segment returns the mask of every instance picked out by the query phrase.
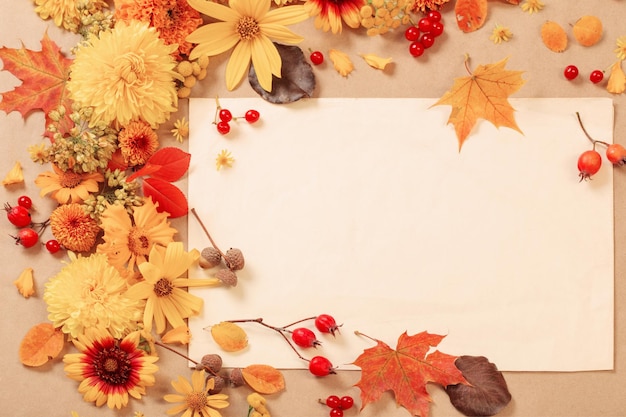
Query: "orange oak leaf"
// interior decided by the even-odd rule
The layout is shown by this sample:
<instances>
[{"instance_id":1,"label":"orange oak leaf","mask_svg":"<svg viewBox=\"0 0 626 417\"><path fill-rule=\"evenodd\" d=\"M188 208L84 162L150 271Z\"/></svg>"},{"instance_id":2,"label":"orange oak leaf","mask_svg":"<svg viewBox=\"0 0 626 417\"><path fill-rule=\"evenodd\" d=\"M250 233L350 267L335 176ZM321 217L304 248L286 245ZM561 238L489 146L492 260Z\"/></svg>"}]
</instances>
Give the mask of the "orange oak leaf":
<instances>
[{"instance_id":1,"label":"orange oak leaf","mask_svg":"<svg viewBox=\"0 0 626 417\"><path fill-rule=\"evenodd\" d=\"M38 109L47 112L56 108L62 104L70 109L70 101L66 85L72 60L67 58L60 52L60 49L45 33L41 42L42 47L41 51L34 51L26 49L23 44L21 49L13 49L4 47L0 48L0 58L4 65L3 69L9 71L23 82L12 91L2 93L2 100L0 104L0 109L8 113L18 110L24 118L30 111Z\"/></svg>"},{"instance_id":2,"label":"orange oak leaf","mask_svg":"<svg viewBox=\"0 0 626 417\"><path fill-rule=\"evenodd\" d=\"M472 32L483 26L486 19L487 11L487 0L457 0L455 4L455 14L458 27L465 33Z\"/></svg>"},{"instance_id":3,"label":"orange oak leaf","mask_svg":"<svg viewBox=\"0 0 626 417\"><path fill-rule=\"evenodd\" d=\"M450 105L452 110L447 123L454 125L460 149L475 125L478 119L484 119L489 121L497 127L508 127L522 133L515 120L513 108L508 101L508 97L519 90L525 82L521 77L522 71L505 70L506 58L494 64L479 65L470 76L456 78L451 89L444 94L433 106L440 105Z\"/></svg>"},{"instance_id":4,"label":"orange oak leaf","mask_svg":"<svg viewBox=\"0 0 626 417\"><path fill-rule=\"evenodd\" d=\"M430 404L432 400L426 388L427 383L432 382L445 387L449 385L468 383L454 363L457 357L443 353L437 350L430 352L431 347L436 347L445 336L423 332L410 336L405 331L398 339L396 350L392 349L382 341L373 339L378 343L375 347L366 349L353 363L362 369L361 379L355 384L361 391L362 409L368 404L378 400L385 391L393 391L397 404L404 407L414 416L427 417Z\"/></svg>"}]
</instances>

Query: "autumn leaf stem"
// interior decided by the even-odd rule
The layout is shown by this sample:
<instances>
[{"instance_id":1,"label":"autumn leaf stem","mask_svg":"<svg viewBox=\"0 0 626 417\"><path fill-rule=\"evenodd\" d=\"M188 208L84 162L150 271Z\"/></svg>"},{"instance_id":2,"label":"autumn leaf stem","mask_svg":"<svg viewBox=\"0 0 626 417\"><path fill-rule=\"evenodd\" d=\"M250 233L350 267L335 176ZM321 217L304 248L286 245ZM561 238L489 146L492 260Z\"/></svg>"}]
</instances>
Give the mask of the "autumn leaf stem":
<instances>
[{"instance_id":1,"label":"autumn leaf stem","mask_svg":"<svg viewBox=\"0 0 626 417\"><path fill-rule=\"evenodd\" d=\"M196 211L195 208L191 208L190 210L198 222L205 233L214 249L218 251L224 259L225 255L219 248L216 244Z\"/></svg>"},{"instance_id":2,"label":"autumn leaf stem","mask_svg":"<svg viewBox=\"0 0 626 417\"><path fill-rule=\"evenodd\" d=\"M374 342L378 343L380 341L376 339L357 330L355 330L354 333L355 335L364 337L369 339Z\"/></svg>"},{"instance_id":3,"label":"autumn leaf stem","mask_svg":"<svg viewBox=\"0 0 626 417\"><path fill-rule=\"evenodd\" d=\"M196 365L200 364L196 361L183 354L161 342L154 340L154 344L164 348L170 351L195 364Z\"/></svg>"},{"instance_id":4,"label":"autumn leaf stem","mask_svg":"<svg viewBox=\"0 0 626 417\"><path fill-rule=\"evenodd\" d=\"M469 66L469 61L470 57L468 53L465 53L464 58L464 65L466 70L471 77L472 73L472 72Z\"/></svg>"},{"instance_id":5,"label":"autumn leaf stem","mask_svg":"<svg viewBox=\"0 0 626 417\"><path fill-rule=\"evenodd\" d=\"M600 144L606 147L610 145L606 142L602 141L593 139L589 134L585 128L580 116L579 112L575 112L580 126L582 130L586 137L590 140L593 145L593 149L595 150L595 148L596 144Z\"/></svg>"}]
</instances>

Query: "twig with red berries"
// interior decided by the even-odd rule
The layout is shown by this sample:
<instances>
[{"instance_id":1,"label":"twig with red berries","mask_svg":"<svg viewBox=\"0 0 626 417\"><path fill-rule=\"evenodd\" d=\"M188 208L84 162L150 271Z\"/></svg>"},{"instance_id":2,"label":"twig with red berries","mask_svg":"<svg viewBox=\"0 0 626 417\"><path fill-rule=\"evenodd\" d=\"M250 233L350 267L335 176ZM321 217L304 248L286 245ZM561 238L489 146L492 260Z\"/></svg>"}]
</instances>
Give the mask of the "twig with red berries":
<instances>
[{"instance_id":1,"label":"twig with red berries","mask_svg":"<svg viewBox=\"0 0 626 417\"><path fill-rule=\"evenodd\" d=\"M214 119L213 124L215 124L218 132L223 135L229 134L230 130L230 122L235 121L242 118L246 120L250 124L256 123L260 118L260 114L256 109L251 109L246 112L244 116L237 117L233 117L232 112L228 109L222 107L219 101L219 97L216 97L216 103L217 105Z\"/></svg>"},{"instance_id":2,"label":"twig with red berries","mask_svg":"<svg viewBox=\"0 0 626 417\"><path fill-rule=\"evenodd\" d=\"M620 166L626 164L626 148L619 144L612 144L602 141L593 139L586 129L583 123L579 112L575 112L580 126L587 139L592 143L592 149L584 152L578 157L578 166L580 181L589 179L600 170L602 163L602 158L599 152L596 151L596 145L603 145L606 149L606 157L613 165Z\"/></svg>"}]
</instances>

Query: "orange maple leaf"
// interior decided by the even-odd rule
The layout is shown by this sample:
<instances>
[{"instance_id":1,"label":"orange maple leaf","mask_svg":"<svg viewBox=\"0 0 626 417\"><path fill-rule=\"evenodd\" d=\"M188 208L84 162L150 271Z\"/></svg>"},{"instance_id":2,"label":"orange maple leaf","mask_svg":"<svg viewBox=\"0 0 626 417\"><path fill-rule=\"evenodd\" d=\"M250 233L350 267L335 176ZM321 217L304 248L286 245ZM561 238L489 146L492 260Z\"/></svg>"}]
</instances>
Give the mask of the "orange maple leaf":
<instances>
[{"instance_id":1,"label":"orange maple leaf","mask_svg":"<svg viewBox=\"0 0 626 417\"><path fill-rule=\"evenodd\" d=\"M12 91L2 93L2 100L0 104L0 109L6 112L19 111L24 118L31 110L40 109L47 113L62 104L70 109L70 101L66 87L70 65L73 60L67 58L60 52L60 48L45 34L41 42L42 47L41 51L34 51L26 49L24 45L19 49L13 49L4 47L0 48L0 58L4 65L3 69L9 71L23 82Z\"/></svg>"},{"instance_id":2,"label":"orange maple leaf","mask_svg":"<svg viewBox=\"0 0 626 417\"><path fill-rule=\"evenodd\" d=\"M426 388L427 383L432 382L444 386L467 383L461 372L455 365L456 356L449 355L436 350L429 354L431 347L436 347L445 336L423 332L410 336L405 331L398 339L396 350L392 349L382 341L374 339L378 344L374 347L367 349L355 360L354 364L362 369L362 375L360 381L355 385L361 389L362 410L366 405L379 399L383 392L390 390L394 392L397 404L406 408L412 415L424 417L428 416L429 407L432 400Z\"/></svg>"},{"instance_id":3,"label":"orange maple leaf","mask_svg":"<svg viewBox=\"0 0 626 417\"><path fill-rule=\"evenodd\" d=\"M525 82L521 77L522 71L513 71L504 69L507 60L506 58L494 64L479 65L470 76L455 78L452 88L443 95L433 106L440 105L452 105L452 110L447 123L454 125L459 144L459 151L479 118L488 120L498 128L502 126L511 128L522 133L517 124L514 117L514 110L507 98L520 89Z\"/></svg>"}]
</instances>

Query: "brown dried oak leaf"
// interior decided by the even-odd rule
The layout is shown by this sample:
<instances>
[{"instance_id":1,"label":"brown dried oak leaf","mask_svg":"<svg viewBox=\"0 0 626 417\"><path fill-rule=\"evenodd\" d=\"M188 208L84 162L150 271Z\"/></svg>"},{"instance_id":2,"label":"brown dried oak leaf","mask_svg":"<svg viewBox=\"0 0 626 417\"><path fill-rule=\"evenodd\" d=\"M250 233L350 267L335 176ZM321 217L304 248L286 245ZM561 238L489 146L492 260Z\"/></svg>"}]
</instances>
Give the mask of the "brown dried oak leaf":
<instances>
[{"instance_id":1,"label":"brown dried oak leaf","mask_svg":"<svg viewBox=\"0 0 626 417\"><path fill-rule=\"evenodd\" d=\"M42 47L41 51L34 51L27 49L23 46L19 49L13 49L4 47L0 48L0 59L3 63L4 69L10 72L23 82L13 90L2 94L2 100L0 104L0 109L6 112L19 111L24 118L31 110L39 109L47 113L62 104L70 109L70 101L66 87L70 65L73 60L67 58L60 52L60 48L45 34L41 42Z\"/></svg>"},{"instance_id":2,"label":"brown dried oak leaf","mask_svg":"<svg viewBox=\"0 0 626 417\"><path fill-rule=\"evenodd\" d=\"M432 400L426 388L427 383L431 382L444 386L467 383L461 372L455 365L456 356L449 355L436 350L430 353L431 347L436 347L445 336L423 332L410 336L405 332L399 337L396 349L392 349L382 341L376 340L377 346L365 350L353 363L362 369L361 379L356 385L361 391L362 409L368 404L378 400L385 391L393 391L397 404L405 408L414 416L427 417Z\"/></svg>"},{"instance_id":3,"label":"brown dried oak leaf","mask_svg":"<svg viewBox=\"0 0 626 417\"><path fill-rule=\"evenodd\" d=\"M508 101L508 97L519 90L525 82L521 77L522 71L505 70L506 58L494 64L479 65L470 76L455 78L452 88L443 95L433 106L442 105L450 105L452 110L447 123L454 125L460 149L478 120L483 119L488 120L497 127L508 127L522 133L517 124L514 117L514 110Z\"/></svg>"}]
</instances>

